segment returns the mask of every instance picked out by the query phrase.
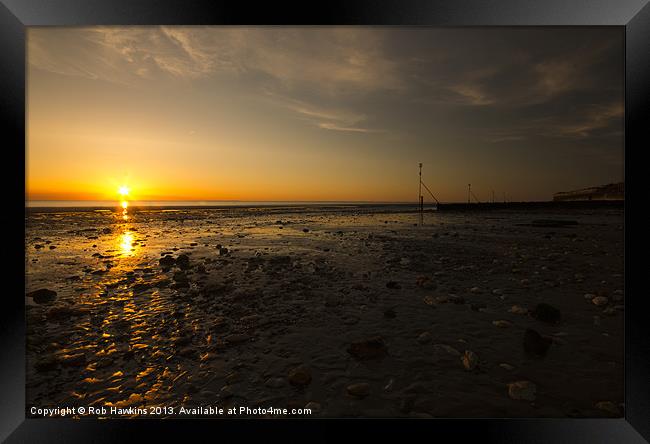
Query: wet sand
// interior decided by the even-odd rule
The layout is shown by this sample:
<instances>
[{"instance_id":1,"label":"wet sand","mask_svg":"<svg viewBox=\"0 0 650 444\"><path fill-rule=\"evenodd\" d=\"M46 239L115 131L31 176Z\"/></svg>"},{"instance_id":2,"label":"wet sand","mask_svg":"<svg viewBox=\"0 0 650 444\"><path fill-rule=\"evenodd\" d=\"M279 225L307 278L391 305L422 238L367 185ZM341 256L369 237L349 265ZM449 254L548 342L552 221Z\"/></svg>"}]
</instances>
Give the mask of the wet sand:
<instances>
[{"instance_id":1,"label":"wet sand","mask_svg":"<svg viewBox=\"0 0 650 444\"><path fill-rule=\"evenodd\" d=\"M67 406L228 406L311 408L315 417L617 417L623 415L623 209L508 211L428 213L420 227L418 214L393 211L385 207L343 208L263 209L141 209L123 220L120 213L109 211L29 211L26 217L27 404L42 407Z\"/></svg>"}]
</instances>

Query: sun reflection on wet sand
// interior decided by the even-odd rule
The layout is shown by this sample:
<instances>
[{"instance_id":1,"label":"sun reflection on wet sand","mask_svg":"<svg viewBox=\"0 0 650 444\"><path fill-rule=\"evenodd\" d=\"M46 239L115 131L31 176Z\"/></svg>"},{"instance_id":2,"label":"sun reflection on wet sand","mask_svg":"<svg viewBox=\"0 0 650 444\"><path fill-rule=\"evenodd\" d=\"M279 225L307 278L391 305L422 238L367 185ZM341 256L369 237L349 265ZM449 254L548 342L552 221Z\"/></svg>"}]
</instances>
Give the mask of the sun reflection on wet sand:
<instances>
[{"instance_id":1,"label":"sun reflection on wet sand","mask_svg":"<svg viewBox=\"0 0 650 444\"><path fill-rule=\"evenodd\" d=\"M135 254L135 246L133 234L129 231L126 231L120 235L118 239L119 241L119 247L122 255L130 256Z\"/></svg>"}]
</instances>

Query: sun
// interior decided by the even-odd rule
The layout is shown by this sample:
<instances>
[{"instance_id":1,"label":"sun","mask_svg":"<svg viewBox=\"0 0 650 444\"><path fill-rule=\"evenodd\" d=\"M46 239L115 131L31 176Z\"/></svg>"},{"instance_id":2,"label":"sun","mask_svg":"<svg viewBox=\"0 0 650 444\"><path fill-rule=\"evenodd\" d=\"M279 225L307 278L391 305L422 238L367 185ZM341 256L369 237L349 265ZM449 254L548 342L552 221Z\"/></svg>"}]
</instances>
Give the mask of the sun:
<instances>
[{"instance_id":1,"label":"sun","mask_svg":"<svg viewBox=\"0 0 650 444\"><path fill-rule=\"evenodd\" d=\"M124 186L120 186L118 191L120 195L124 196L128 195L130 190L129 189L126 185L122 185Z\"/></svg>"}]
</instances>

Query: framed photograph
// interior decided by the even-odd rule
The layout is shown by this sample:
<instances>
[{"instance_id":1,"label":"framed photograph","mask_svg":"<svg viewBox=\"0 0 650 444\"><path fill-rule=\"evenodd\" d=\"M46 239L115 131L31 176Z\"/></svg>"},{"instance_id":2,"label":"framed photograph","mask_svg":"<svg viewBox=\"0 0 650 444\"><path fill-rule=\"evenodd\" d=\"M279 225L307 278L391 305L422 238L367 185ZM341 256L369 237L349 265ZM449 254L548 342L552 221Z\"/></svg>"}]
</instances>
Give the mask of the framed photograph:
<instances>
[{"instance_id":1,"label":"framed photograph","mask_svg":"<svg viewBox=\"0 0 650 444\"><path fill-rule=\"evenodd\" d=\"M438 439L526 442L646 442L650 437L649 329L644 291L633 291L629 205L633 161L647 145L650 9L645 0L577 2L493 1L333 2L301 5L160 1L3 0L0 6L2 120L5 127L5 254L8 266L2 312L3 414L0 437L8 442L108 442L150 439L152 431L174 440L200 433L217 434L219 440L268 439L276 432L317 440L396 438L417 432Z\"/></svg>"}]
</instances>

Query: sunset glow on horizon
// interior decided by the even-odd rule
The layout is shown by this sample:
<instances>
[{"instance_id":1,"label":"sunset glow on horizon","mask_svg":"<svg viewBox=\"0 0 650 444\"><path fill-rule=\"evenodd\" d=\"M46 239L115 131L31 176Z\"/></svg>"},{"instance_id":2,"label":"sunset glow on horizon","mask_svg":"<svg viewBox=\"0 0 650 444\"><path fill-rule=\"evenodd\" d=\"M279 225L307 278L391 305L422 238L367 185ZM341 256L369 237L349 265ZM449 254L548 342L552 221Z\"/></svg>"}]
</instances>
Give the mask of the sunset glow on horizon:
<instances>
[{"instance_id":1,"label":"sunset glow on horizon","mask_svg":"<svg viewBox=\"0 0 650 444\"><path fill-rule=\"evenodd\" d=\"M354 28L228 28L198 27L150 27L28 28L26 189L28 200L112 200L122 205L139 201L210 200L270 201L360 201L409 202L418 199L418 163L423 162L423 180L441 201L464 201L470 181L474 192L483 201L507 193L509 200L549 200L555 192L623 181L623 32L615 28L518 29Z\"/></svg>"}]
</instances>

